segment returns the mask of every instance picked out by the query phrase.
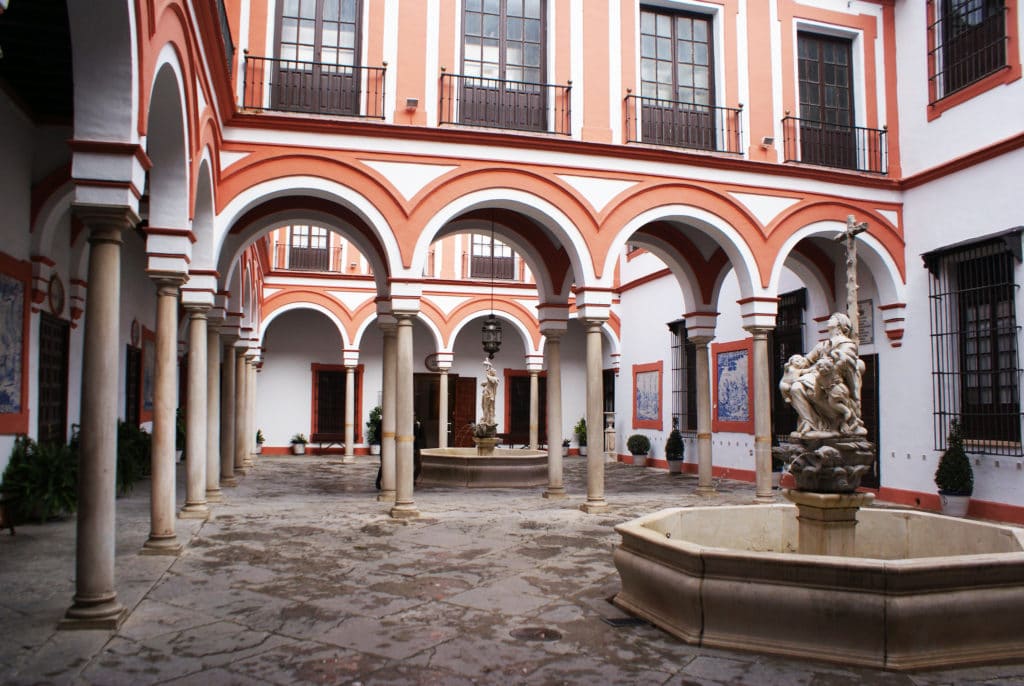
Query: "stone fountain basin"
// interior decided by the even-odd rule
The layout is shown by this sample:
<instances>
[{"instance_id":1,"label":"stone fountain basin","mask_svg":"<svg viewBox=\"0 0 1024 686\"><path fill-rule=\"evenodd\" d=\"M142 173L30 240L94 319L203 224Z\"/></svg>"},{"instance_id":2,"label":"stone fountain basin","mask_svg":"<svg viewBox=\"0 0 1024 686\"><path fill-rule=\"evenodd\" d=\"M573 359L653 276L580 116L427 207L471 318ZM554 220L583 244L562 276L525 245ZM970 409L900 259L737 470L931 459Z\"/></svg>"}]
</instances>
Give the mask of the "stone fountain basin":
<instances>
[{"instance_id":1,"label":"stone fountain basin","mask_svg":"<svg viewBox=\"0 0 1024 686\"><path fill-rule=\"evenodd\" d=\"M992 662L1024 657L1024 530L1014 527L952 518L915 511L873 508L859 510L855 557L798 555L796 507L789 504L773 505L667 509L616 526L622 540L613 557L623 585L614 603L691 644L755 651L898 670Z\"/></svg>"},{"instance_id":2,"label":"stone fountain basin","mask_svg":"<svg viewBox=\"0 0 1024 686\"><path fill-rule=\"evenodd\" d=\"M480 456L475 448L437 448L421 450L421 472L419 482L425 484L477 488L521 488L542 486L548 484L548 454L544 451L495 447L493 455Z\"/></svg>"}]
</instances>

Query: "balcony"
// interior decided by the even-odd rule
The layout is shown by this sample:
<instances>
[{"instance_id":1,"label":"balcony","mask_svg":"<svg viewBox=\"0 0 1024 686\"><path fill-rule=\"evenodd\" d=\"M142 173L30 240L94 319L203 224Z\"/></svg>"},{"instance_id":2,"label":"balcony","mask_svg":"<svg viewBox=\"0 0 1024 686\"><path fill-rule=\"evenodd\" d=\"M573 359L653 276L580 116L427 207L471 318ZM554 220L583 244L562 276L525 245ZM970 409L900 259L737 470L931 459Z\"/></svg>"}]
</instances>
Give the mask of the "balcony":
<instances>
[{"instance_id":1,"label":"balcony","mask_svg":"<svg viewBox=\"0 0 1024 686\"><path fill-rule=\"evenodd\" d=\"M887 130L827 123L788 116L783 119L785 161L802 163L879 174L888 174Z\"/></svg>"},{"instance_id":2,"label":"balcony","mask_svg":"<svg viewBox=\"0 0 1024 686\"><path fill-rule=\"evenodd\" d=\"M440 124L454 124L566 135L571 134L570 97L571 86L525 82L443 73L440 85Z\"/></svg>"},{"instance_id":3,"label":"balcony","mask_svg":"<svg viewBox=\"0 0 1024 686\"><path fill-rule=\"evenodd\" d=\"M247 56L245 60L243 107L249 109L347 116L384 119L385 67L364 67Z\"/></svg>"},{"instance_id":4,"label":"balcony","mask_svg":"<svg viewBox=\"0 0 1024 686\"><path fill-rule=\"evenodd\" d=\"M710 106L634 95L627 95L626 100L626 130L627 142L636 142L734 154L741 154L741 117L742 109Z\"/></svg>"}]
</instances>

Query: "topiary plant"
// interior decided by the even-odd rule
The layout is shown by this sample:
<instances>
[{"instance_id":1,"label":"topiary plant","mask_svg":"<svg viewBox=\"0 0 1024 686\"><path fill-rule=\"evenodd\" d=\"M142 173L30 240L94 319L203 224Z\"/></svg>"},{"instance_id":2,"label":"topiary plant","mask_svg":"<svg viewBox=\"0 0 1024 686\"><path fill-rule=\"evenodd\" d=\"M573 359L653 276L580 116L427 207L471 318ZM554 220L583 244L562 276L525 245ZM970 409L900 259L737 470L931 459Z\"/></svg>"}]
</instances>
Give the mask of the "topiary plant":
<instances>
[{"instance_id":1,"label":"topiary plant","mask_svg":"<svg viewBox=\"0 0 1024 686\"><path fill-rule=\"evenodd\" d=\"M683 460L685 449L681 433L677 427L677 423L673 419L673 427L665 443L665 455L667 460L674 461L679 461Z\"/></svg>"},{"instance_id":2,"label":"topiary plant","mask_svg":"<svg viewBox=\"0 0 1024 686\"><path fill-rule=\"evenodd\" d=\"M585 417L581 417L574 427L573 432L576 438L578 446L583 447L587 445L587 426Z\"/></svg>"},{"instance_id":3,"label":"topiary plant","mask_svg":"<svg viewBox=\"0 0 1024 686\"><path fill-rule=\"evenodd\" d=\"M370 445L378 445L381 443L382 425L382 407L379 405L373 408L370 412L368 420L366 424L367 429L366 438L366 443Z\"/></svg>"},{"instance_id":4,"label":"topiary plant","mask_svg":"<svg viewBox=\"0 0 1024 686\"><path fill-rule=\"evenodd\" d=\"M649 453L651 445L650 440L644 434L632 434L627 440L627 448L632 455L645 455Z\"/></svg>"},{"instance_id":5,"label":"topiary plant","mask_svg":"<svg viewBox=\"0 0 1024 686\"><path fill-rule=\"evenodd\" d=\"M958 420L952 420L950 427L947 448L940 459L934 478L941 495L970 496L973 492L973 471L968 457L964 450L963 443L962 429Z\"/></svg>"},{"instance_id":6,"label":"topiary plant","mask_svg":"<svg viewBox=\"0 0 1024 686\"><path fill-rule=\"evenodd\" d=\"M151 438L149 433L137 426L118 420L117 465L116 469L117 495L122 496L130 494L136 482L150 473L151 469ZM77 436L77 430L72 436Z\"/></svg>"}]
</instances>

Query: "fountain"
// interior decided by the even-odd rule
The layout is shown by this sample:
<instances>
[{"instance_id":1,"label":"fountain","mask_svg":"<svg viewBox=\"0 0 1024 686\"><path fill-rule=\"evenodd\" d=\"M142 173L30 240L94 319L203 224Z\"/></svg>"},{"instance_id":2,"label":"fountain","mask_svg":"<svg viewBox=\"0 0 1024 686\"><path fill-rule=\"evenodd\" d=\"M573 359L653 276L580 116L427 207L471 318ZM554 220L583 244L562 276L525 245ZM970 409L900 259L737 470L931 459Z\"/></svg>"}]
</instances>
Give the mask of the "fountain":
<instances>
[{"instance_id":1,"label":"fountain","mask_svg":"<svg viewBox=\"0 0 1024 686\"><path fill-rule=\"evenodd\" d=\"M489 359L484 359L485 378L482 384L482 421L474 426L473 437L475 448L438 448L421 450L421 469L420 482L424 484L478 488L521 488L542 486L548 483L547 451L499 447L500 439L497 435L497 423L495 419L495 400L497 392L498 378Z\"/></svg>"},{"instance_id":2,"label":"fountain","mask_svg":"<svg viewBox=\"0 0 1024 686\"><path fill-rule=\"evenodd\" d=\"M616 526L622 540L613 557L623 585L614 603L689 643L900 670L961 665L1024 658L1024 644L1019 638L1024 602L1024 529L908 510L868 508L875 496L855 490L874 458L859 411L862 367L856 345L856 255L852 237L864 228L849 218L847 224L848 313L830 317L830 335L805 356L791 357L779 388L801 418L787 445L778 450L789 462L789 478L797 487L783 492L791 504L668 509Z\"/></svg>"}]
</instances>

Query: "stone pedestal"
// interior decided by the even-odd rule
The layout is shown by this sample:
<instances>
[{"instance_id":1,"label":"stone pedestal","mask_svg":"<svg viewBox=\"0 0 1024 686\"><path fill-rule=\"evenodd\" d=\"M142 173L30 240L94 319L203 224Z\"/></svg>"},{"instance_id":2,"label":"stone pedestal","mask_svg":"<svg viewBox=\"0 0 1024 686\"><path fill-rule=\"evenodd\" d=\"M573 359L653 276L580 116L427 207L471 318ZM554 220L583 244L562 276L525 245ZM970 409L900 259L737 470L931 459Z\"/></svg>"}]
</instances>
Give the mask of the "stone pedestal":
<instances>
[{"instance_id":1,"label":"stone pedestal","mask_svg":"<svg viewBox=\"0 0 1024 686\"><path fill-rule=\"evenodd\" d=\"M495 447L500 443L500 439L496 437L492 438L478 438L474 437L473 440L477 448L477 454L480 456L484 456L488 457L494 455Z\"/></svg>"},{"instance_id":2,"label":"stone pedestal","mask_svg":"<svg viewBox=\"0 0 1024 686\"><path fill-rule=\"evenodd\" d=\"M872 503L875 496L871 493L818 493L790 490L784 490L783 495L798 507L798 550L799 554L840 556L849 557L855 556L855 529L857 522L857 510Z\"/></svg>"}]
</instances>

